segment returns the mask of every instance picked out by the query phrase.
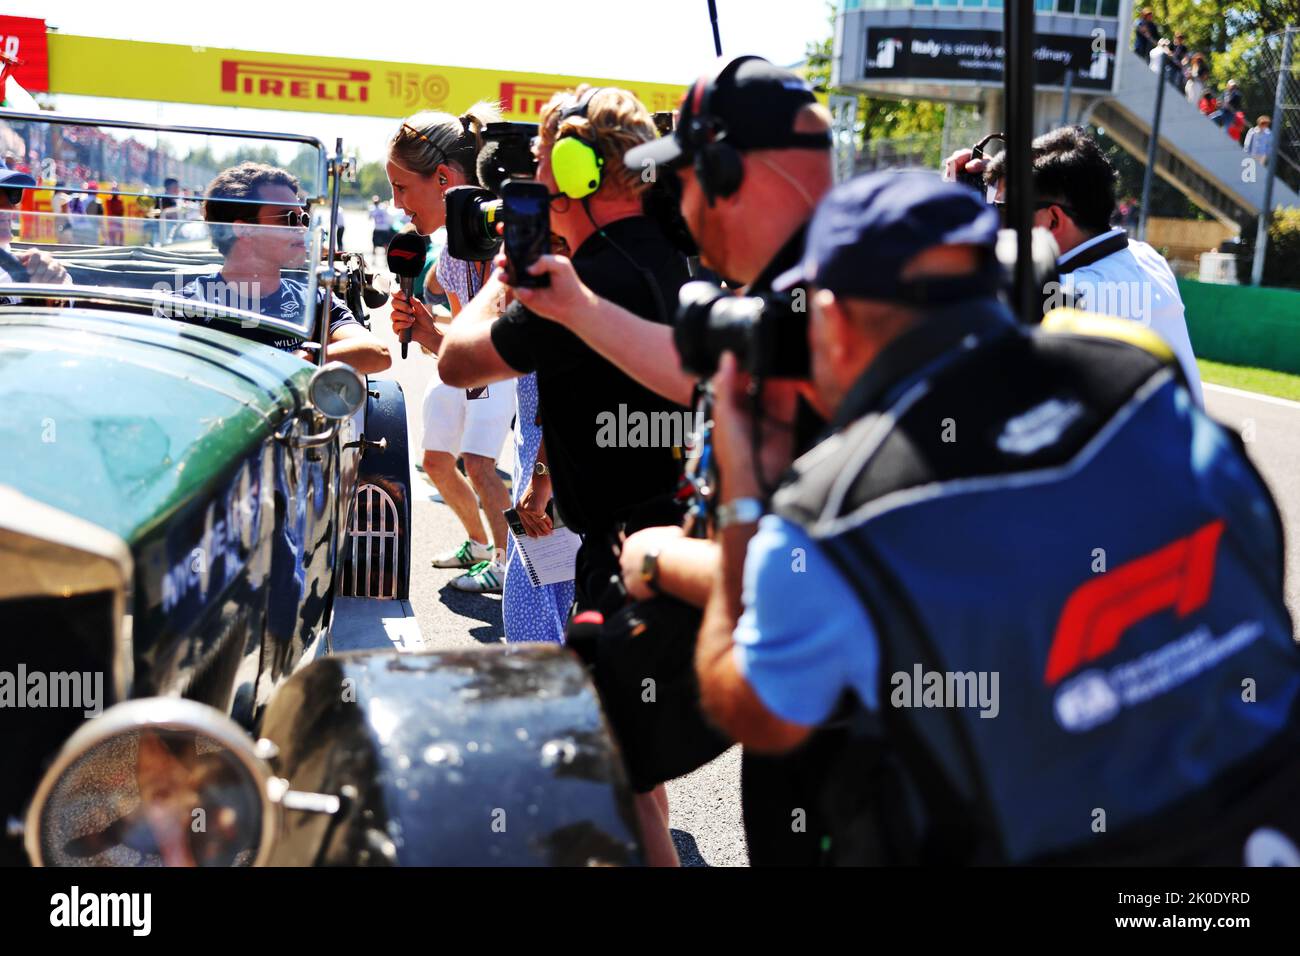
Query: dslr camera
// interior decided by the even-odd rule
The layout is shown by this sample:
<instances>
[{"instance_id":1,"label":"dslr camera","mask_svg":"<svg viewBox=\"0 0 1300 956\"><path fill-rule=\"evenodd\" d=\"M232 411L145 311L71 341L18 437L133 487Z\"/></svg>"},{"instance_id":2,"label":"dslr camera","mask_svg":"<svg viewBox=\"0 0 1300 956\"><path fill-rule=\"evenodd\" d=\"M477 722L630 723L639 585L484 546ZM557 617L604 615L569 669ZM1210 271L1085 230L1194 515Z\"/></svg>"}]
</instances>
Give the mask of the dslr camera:
<instances>
[{"instance_id":1,"label":"dslr camera","mask_svg":"<svg viewBox=\"0 0 1300 956\"><path fill-rule=\"evenodd\" d=\"M674 341L684 370L703 379L715 374L722 352L732 352L741 367L756 377L808 380L811 375L811 359L808 338L808 315L805 302L797 311L793 294L770 292L755 296L739 297L728 290L708 282L694 281L686 284L679 290L679 307L674 327Z\"/></svg>"},{"instance_id":2,"label":"dslr camera","mask_svg":"<svg viewBox=\"0 0 1300 956\"><path fill-rule=\"evenodd\" d=\"M461 186L450 189L445 193L446 207L447 250L452 257L470 261L488 261L494 258L502 242L496 227L502 218L501 187L512 179L532 179L537 165L531 146L538 129L536 124L513 122L497 122L487 124L483 133L484 145L479 154L476 173L481 186Z\"/></svg>"},{"instance_id":3,"label":"dslr camera","mask_svg":"<svg viewBox=\"0 0 1300 956\"><path fill-rule=\"evenodd\" d=\"M985 186L982 173L971 173L963 169L958 169L955 175L956 181L977 191L981 196L985 196ZM983 138L972 147L972 154L967 163L976 160L983 160L987 158L986 148L991 141L997 140L1005 144L1006 138L1004 133L992 133Z\"/></svg>"}]
</instances>

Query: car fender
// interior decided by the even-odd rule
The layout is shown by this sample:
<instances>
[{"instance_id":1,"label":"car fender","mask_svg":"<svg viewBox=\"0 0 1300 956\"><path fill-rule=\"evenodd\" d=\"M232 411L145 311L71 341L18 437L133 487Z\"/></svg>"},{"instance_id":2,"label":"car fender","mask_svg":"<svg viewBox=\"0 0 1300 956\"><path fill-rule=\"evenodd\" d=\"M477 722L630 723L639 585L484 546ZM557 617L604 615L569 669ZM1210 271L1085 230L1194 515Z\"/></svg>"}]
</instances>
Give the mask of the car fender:
<instances>
[{"instance_id":1,"label":"car fender","mask_svg":"<svg viewBox=\"0 0 1300 956\"><path fill-rule=\"evenodd\" d=\"M622 865L642 863L643 853L622 763L585 670L571 653L556 647L480 648L433 653L348 653L319 659L298 672L278 690L265 712L261 735L275 746L274 770L295 790L343 796L339 812L328 815L291 811L270 863L274 865Z\"/></svg>"}]
</instances>

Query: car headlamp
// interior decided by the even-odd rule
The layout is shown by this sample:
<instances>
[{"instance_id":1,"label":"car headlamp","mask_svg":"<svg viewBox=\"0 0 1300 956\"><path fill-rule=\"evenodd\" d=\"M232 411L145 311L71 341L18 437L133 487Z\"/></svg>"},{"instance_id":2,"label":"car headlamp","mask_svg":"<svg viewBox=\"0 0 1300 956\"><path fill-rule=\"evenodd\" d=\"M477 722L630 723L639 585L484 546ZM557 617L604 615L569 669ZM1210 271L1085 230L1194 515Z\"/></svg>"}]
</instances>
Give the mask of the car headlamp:
<instances>
[{"instance_id":1,"label":"car headlamp","mask_svg":"<svg viewBox=\"0 0 1300 956\"><path fill-rule=\"evenodd\" d=\"M308 387L308 396L311 403L320 414L329 420L340 421L350 418L360 409L366 398L366 385L360 375L349 366L341 362L328 362L313 374Z\"/></svg>"},{"instance_id":2,"label":"car headlamp","mask_svg":"<svg viewBox=\"0 0 1300 956\"><path fill-rule=\"evenodd\" d=\"M43 778L27 814L25 835L29 858L37 866L250 866L265 862L279 828L284 782L275 778L250 737L228 717L202 703L174 698L149 698L119 704L80 728L69 740Z\"/></svg>"}]
</instances>

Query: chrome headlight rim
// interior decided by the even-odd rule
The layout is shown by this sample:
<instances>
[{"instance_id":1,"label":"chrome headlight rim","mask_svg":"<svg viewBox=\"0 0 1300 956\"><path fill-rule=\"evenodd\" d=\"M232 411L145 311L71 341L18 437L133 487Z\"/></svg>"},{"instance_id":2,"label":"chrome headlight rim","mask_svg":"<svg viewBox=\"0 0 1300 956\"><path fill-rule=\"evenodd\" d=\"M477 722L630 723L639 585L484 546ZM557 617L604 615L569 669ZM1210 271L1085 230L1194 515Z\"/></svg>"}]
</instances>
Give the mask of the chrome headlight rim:
<instances>
[{"instance_id":1,"label":"chrome headlight rim","mask_svg":"<svg viewBox=\"0 0 1300 956\"><path fill-rule=\"evenodd\" d=\"M330 361L314 371L309 381L307 391L308 402L314 410L328 420L340 422L352 418L365 404L367 397L367 388L365 379L352 367L340 361ZM354 385L359 398L345 414L332 414L318 398L318 389L345 375L349 380L348 385Z\"/></svg>"},{"instance_id":2,"label":"chrome headlight rim","mask_svg":"<svg viewBox=\"0 0 1300 956\"><path fill-rule=\"evenodd\" d=\"M116 736L148 728L199 734L217 743L246 770L256 786L261 818L261 829L258 846L251 867L264 866L268 860L282 827L282 804L273 797L278 781L267 762L258 755L254 740L233 720L210 706L182 698L153 697L136 699L116 704L82 726L65 741L54 761L43 775L27 810L24 826L24 845L31 865L46 867L41 849L42 837L41 818L54 788L67 770L94 748Z\"/></svg>"}]
</instances>

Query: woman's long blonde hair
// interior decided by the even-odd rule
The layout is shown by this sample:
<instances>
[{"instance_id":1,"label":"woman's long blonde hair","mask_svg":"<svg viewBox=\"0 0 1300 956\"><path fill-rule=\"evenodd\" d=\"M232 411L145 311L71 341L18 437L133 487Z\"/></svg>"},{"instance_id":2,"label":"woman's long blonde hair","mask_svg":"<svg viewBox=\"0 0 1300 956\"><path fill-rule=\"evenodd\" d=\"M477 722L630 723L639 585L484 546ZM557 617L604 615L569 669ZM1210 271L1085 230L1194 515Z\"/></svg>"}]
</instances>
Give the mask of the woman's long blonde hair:
<instances>
[{"instance_id":1,"label":"woman's long blonde hair","mask_svg":"<svg viewBox=\"0 0 1300 956\"><path fill-rule=\"evenodd\" d=\"M389 142L389 155L397 165L427 177L432 175L440 164L451 164L464 173L471 183L477 183L476 159L483 142L483 131L488 123L501 121L502 117L498 104L481 100L460 116L438 111L421 111L404 121Z\"/></svg>"}]
</instances>

